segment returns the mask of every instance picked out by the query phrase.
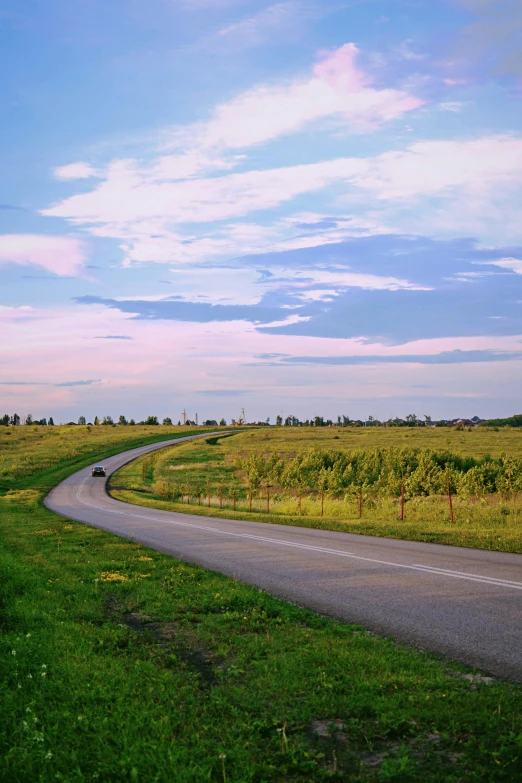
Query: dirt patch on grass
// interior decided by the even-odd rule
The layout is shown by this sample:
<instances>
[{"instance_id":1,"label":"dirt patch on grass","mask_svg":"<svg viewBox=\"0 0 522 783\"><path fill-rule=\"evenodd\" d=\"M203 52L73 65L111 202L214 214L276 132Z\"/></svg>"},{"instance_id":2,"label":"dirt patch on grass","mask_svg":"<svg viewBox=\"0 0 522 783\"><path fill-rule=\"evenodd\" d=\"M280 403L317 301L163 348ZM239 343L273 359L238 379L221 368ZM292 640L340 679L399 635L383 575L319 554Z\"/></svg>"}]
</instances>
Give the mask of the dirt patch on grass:
<instances>
[{"instance_id":1,"label":"dirt patch on grass","mask_svg":"<svg viewBox=\"0 0 522 783\"><path fill-rule=\"evenodd\" d=\"M112 620L124 625L132 631L136 633L148 636L157 653L165 656L174 654L181 664L194 671L198 676L201 689L206 690L218 682L218 674L223 668L223 662L201 644L200 640L177 623L159 621L145 614L137 612L123 612L116 595L107 595L106 600L106 612Z\"/></svg>"}]
</instances>

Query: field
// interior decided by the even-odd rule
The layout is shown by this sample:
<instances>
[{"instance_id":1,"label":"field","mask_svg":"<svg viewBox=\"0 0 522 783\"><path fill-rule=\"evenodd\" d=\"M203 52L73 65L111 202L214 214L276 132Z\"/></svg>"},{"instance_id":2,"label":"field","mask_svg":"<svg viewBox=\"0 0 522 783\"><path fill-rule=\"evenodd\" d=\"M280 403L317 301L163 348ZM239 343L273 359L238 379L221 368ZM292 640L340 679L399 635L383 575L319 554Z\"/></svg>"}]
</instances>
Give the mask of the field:
<instances>
[{"instance_id":1,"label":"field","mask_svg":"<svg viewBox=\"0 0 522 783\"><path fill-rule=\"evenodd\" d=\"M108 534L59 517L41 505L47 489L74 470L114 451L171 433L158 428L123 435L120 429L101 428L86 435L72 428L48 435L48 454L32 431L11 434L16 463L29 456L23 477L9 478L13 491L0 493L0 688L0 778L7 783L108 781L252 783L298 781L423 781L427 783L517 781L522 778L522 688L474 673L470 670L294 606L224 576L187 564Z\"/></svg>"},{"instance_id":2,"label":"field","mask_svg":"<svg viewBox=\"0 0 522 783\"><path fill-rule=\"evenodd\" d=\"M440 428L398 429L370 428L342 429L269 428L265 430L245 431L165 450L125 466L111 480L111 494L118 499L143 505L186 510L189 502L192 513L313 527L522 553L522 431L478 428L471 431ZM401 478L396 476L395 486L382 488L363 482L340 492L300 487L298 474L290 488L281 488L281 480L261 478L253 489L247 470L253 460L279 460L282 465L289 466L312 452L318 455L334 452L372 454L375 449L392 452L402 458L418 449L445 453L458 462L492 460L467 475L461 481L453 467L449 480L452 493L450 509L445 470L438 469L442 484L433 494L420 494L405 481L405 500L401 519ZM513 468L513 483L500 491L486 490L474 495L470 476L491 474L495 460L503 460L504 474Z\"/></svg>"},{"instance_id":3,"label":"field","mask_svg":"<svg viewBox=\"0 0 522 783\"><path fill-rule=\"evenodd\" d=\"M102 460L111 454L145 444L189 434L193 431L188 428L180 433L180 427L146 426L34 426L0 427L0 492L26 487L26 478L30 477L32 487L39 481L42 488L51 487L57 482L67 468L72 472L91 460ZM210 431L203 428L198 428L198 432Z\"/></svg>"}]
</instances>

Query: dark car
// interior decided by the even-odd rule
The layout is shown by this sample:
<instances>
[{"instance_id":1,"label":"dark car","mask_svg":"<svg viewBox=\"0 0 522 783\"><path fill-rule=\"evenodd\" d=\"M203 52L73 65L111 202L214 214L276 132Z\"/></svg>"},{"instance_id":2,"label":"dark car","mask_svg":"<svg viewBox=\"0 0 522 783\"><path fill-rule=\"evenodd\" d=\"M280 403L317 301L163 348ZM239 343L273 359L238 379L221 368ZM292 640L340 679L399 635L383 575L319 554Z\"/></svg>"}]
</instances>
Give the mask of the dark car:
<instances>
[{"instance_id":1,"label":"dark car","mask_svg":"<svg viewBox=\"0 0 522 783\"><path fill-rule=\"evenodd\" d=\"M104 477L106 476L106 472L104 467L102 466L94 466L92 470L92 476L100 476Z\"/></svg>"}]
</instances>

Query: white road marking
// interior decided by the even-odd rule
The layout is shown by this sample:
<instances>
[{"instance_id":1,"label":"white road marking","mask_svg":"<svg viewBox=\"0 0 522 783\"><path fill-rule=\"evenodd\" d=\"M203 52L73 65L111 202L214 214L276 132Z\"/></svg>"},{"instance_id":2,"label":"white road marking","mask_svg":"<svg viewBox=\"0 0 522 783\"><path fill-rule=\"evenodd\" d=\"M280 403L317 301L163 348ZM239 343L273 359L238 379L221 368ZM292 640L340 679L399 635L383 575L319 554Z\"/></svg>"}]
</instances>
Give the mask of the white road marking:
<instances>
[{"instance_id":1,"label":"white road marking","mask_svg":"<svg viewBox=\"0 0 522 783\"><path fill-rule=\"evenodd\" d=\"M104 507L87 502L82 497L82 490L89 476L81 482L77 492L77 498L80 503L91 508L107 513L148 521L156 521L180 527L185 527L226 536L259 541L299 549L303 549L324 554L328 554L398 568L428 573L435 575L477 582L494 586L522 590L522 583L514 581L450 570L419 564L406 564L365 557L349 552L303 544L280 539L222 530L213 527L130 513Z\"/></svg>"}]
</instances>

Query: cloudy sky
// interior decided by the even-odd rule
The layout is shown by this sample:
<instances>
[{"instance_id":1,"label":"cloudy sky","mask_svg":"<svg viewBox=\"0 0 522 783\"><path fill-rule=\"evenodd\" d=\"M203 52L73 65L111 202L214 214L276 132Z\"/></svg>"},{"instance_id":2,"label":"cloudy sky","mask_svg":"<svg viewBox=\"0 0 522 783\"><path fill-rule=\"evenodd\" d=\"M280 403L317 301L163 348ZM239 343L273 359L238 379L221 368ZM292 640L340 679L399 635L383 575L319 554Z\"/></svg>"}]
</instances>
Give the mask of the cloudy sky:
<instances>
[{"instance_id":1,"label":"cloudy sky","mask_svg":"<svg viewBox=\"0 0 522 783\"><path fill-rule=\"evenodd\" d=\"M522 409L522 0L69 0L4 0L0 14L0 50L3 61L0 209L0 411L66 420L83 415L170 416L177 421L183 408L201 419L238 416L243 406L250 420L275 415L377 417L430 414L435 417L512 415Z\"/></svg>"}]
</instances>

